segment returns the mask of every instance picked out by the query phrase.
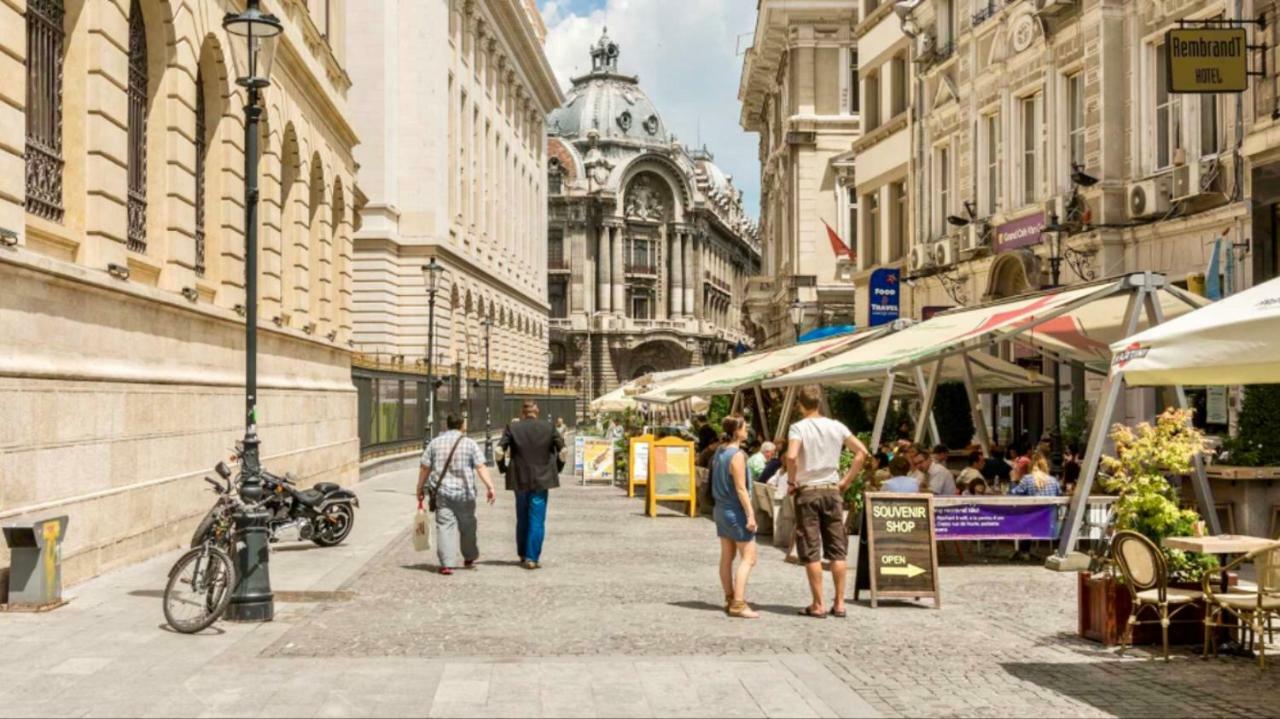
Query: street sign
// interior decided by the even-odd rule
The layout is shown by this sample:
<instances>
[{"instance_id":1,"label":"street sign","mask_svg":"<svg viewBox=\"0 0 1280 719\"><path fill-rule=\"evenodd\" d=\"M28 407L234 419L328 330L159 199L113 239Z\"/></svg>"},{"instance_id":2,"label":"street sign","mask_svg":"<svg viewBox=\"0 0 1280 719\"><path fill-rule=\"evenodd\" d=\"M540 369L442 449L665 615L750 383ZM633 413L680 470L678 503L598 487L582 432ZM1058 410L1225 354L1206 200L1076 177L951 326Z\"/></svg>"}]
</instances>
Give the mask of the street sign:
<instances>
[{"instance_id":1,"label":"street sign","mask_svg":"<svg viewBox=\"0 0 1280 719\"><path fill-rule=\"evenodd\" d=\"M688 515L695 518L697 488L694 443L673 436L664 438L652 443L649 449L649 481L646 504L647 512L650 517L656 517L658 501L688 502Z\"/></svg>"},{"instance_id":2,"label":"street sign","mask_svg":"<svg viewBox=\"0 0 1280 719\"><path fill-rule=\"evenodd\" d=\"M1184 27L1169 30L1166 35L1167 90L1171 93L1214 93L1243 92L1248 87L1248 46L1245 28Z\"/></svg>"},{"instance_id":3,"label":"street sign","mask_svg":"<svg viewBox=\"0 0 1280 719\"><path fill-rule=\"evenodd\" d=\"M898 319L900 314L899 289L900 271L895 268L880 268L873 271L869 280L869 326L876 326L889 323Z\"/></svg>"},{"instance_id":4,"label":"street sign","mask_svg":"<svg viewBox=\"0 0 1280 719\"><path fill-rule=\"evenodd\" d=\"M636 485L648 486L649 474L649 460L650 448L654 438L650 433L630 438L629 449L629 460L628 497L634 497Z\"/></svg>"},{"instance_id":5,"label":"street sign","mask_svg":"<svg viewBox=\"0 0 1280 719\"><path fill-rule=\"evenodd\" d=\"M864 588L869 591L871 607L877 607L879 598L933 598L934 608L941 607L932 494L865 493L857 563L854 600Z\"/></svg>"}]
</instances>

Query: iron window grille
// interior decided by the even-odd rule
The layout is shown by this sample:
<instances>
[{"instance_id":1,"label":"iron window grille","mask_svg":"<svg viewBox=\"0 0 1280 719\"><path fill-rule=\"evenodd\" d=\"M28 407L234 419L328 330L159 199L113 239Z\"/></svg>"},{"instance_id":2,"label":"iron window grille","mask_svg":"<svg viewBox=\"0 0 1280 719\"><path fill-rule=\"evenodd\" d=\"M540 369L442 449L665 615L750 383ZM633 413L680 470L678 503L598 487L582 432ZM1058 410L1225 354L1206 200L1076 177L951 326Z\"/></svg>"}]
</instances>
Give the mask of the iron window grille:
<instances>
[{"instance_id":1,"label":"iron window grille","mask_svg":"<svg viewBox=\"0 0 1280 719\"><path fill-rule=\"evenodd\" d=\"M29 0L26 13L28 46L26 131L25 144L26 191L25 210L45 219L60 223L63 217L62 180L64 161L62 154L62 102L64 29L63 20L65 10L61 0Z\"/></svg>"},{"instance_id":2,"label":"iron window grille","mask_svg":"<svg viewBox=\"0 0 1280 719\"><path fill-rule=\"evenodd\" d=\"M145 26L138 0L132 0L129 19L128 96L128 128L127 249L145 254L147 247L146 235L147 183L146 163L148 71Z\"/></svg>"},{"instance_id":3,"label":"iron window grille","mask_svg":"<svg viewBox=\"0 0 1280 719\"><path fill-rule=\"evenodd\" d=\"M205 232L206 210L205 205L206 183L206 155L207 155L205 86L203 80L202 70L198 70L196 80L197 89L195 115L195 245L194 269L197 276L204 277L206 269L206 236Z\"/></svg>"}]
</instances>

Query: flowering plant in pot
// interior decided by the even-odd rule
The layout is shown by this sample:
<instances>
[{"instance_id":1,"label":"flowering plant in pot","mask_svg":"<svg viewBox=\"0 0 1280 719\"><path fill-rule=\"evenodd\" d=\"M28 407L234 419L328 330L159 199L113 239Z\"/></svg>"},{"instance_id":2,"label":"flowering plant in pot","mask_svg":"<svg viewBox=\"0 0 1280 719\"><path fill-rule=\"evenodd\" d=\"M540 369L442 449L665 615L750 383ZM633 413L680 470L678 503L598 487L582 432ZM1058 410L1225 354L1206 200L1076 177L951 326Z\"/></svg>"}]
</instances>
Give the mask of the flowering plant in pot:
<instances>
[{"instance_id":1,"label":"flowering plant in pot","mask_svg":"<svg viewBox=\"0 0 1280 719\"><path fill-rule=\"evenodd\" d=\"M1115 455L1102 458L1100 482L1107 491L1118 496L1114 506L1117 530L1131 530L1142 534L1159 547L1167 562L1171 584L1197 589L1204 572L1218 565L1215 557L1162 547L1164 537L1191 535L1200 515L1193 510L1180 508L1177 494L1166 478L1170 475L1190 473L1196 453L1204 452L1204 436L1189 423L1190 412L1170 409L1156 417L1154 423L1142 423L1133 428L1116 424L1110 435L1115 444ZM1118 643L1131 608L1131 598L1119 575L1107 574L1095 577L1082 572L1080 579L1080 635L1111 645ZM1177 621L1171 629L1171 642L1175 644L1194 643L1203 638L1198 624ZM1134 644L1159 643L1159 629L1153 625L1143 625L1134 629Z\"/></svg>"},{"instance_id":2,"label":"flowering plant in pot","mask_svg":"<svg viewBox=\"0 0 1280 719\"><path fill-rule=\"evenodd\" d=\"M1172 475L1184 475L1191 472L1195 455L1206 453L1204 434L1192 426L1190 410L1169 409L1156 417L1154 423L1144 422L1133 428L1118 424L1112 428L1111 436L1116 448L1115 456L1103 457L1101 480L1104 488L1118 497L1114 507L1117 529L1138 531L1159 547L1167 560L1171 581L1198 583L1206 571L1218 566L1217 559L1211 556L1162 547L1162 540L1169 536L1190 536L1193 532L1193 527L1201 518L1196 510L1180 508L1177 493L1165 477Z\"/></svg>"}]
</instances>

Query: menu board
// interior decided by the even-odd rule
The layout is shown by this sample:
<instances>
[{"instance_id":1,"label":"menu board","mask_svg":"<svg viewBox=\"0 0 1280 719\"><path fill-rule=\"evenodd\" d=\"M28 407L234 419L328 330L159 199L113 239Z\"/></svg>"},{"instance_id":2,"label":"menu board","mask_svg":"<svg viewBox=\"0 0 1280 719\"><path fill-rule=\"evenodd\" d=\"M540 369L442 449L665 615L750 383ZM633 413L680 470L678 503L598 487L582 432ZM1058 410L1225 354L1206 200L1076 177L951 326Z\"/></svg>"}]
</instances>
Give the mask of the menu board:
<instances>
[{"instance_id":1,"label":"menu board","mask_svg":"<svg viewBox=\"0 0 1280 719\"><path fill-rule=\"evenodd\" d=\"M648 485L650 448L654 438L648 434L645 434L631 438L630 445L628 489L628 497L634 497L636 485Z\"/></svg>"},{"instance_id":2,"label":"menu board","mask_svg":"<svg viewBox=\"0 0 1280 719\"><path fill-rule=\"evenodd\" d=\"M612 440L597 438L586 438L583 447L583 457L584 465L582 481L584 483L595 481L612 484L615 469L614 446Z\"/></svg>"},{"instance_id":3,"label":"menu board","mask_svg":"<svg viewBox=\"0 0 1280 719\"><path fill-rule=\"evenodd\" d=\"M934 520L933 496L929 494L867 493L864 497L864 507L860 535L854 598L856 602L862 589L869 590L871 607L877 607L879 598L932 598L935 609L941 606Z\"/></svg>"},{"instance_id":4,"label":"menu board","mask_svg":"<svg viewBox=\"0 0 1280 719\"><path fill-rule=\"evenodd\" d=\"M651 444L649 451L649 486L647 508L649 516L656 516L657 501L675 501L688 503L690 517L696 516L696 480L694 443L675 437L666 437Z\"/></svg>"}]
</instances>

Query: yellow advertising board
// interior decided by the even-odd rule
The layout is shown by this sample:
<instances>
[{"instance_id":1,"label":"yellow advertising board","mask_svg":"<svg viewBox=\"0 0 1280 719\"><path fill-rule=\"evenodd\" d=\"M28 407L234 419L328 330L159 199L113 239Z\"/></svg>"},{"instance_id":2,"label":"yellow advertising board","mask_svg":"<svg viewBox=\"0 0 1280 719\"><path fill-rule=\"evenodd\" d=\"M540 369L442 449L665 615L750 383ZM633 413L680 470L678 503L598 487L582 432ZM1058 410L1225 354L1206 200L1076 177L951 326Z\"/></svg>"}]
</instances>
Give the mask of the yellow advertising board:
<instances>
[{"instance_id":1,"label":"yellow advertising board","mask_svg":"<svg viewBox=\"0 0 1280 719\"><path fill-rule=\"evenodd\" d=\"M1173 93L1219 93L1242 92L1248 88L1248 45L1245 28L1186 27L1171 29L1166 34L1166 53L1168 92Z\"/></svg>"},{"instance_id":2,"label":"yellow advertising board","mask_svg":"<svg viewBox=\"0 0 1280 719\"><path fill-rule=\"evenodd\" d=\"M584 460L582 483L586 484L595 481L612 484L614 479L614 445L612 440L590 437L585 440L583 448Z\"/></svg>"},{"instance_id":3,"label":"yellow advertising board","mask_svg":"<svg viewBox=\"0 0 1280 719\"><path fill-rule=\"evenodd\" d=\"M666 437L649 444L649 481L646 506L648 515L655 518L659 501L688 502L689 517L696 517L697 487L694 443L675 437Z\"/></svg>"},{"instance_id":4,"label":"yellow advertising board","mask_svg":"<svg viewBox=\"0 0 1280 719\"><path fill-rule=\"evenodd\" d=\"M629 497L635 497L635 487L639 485L644 486L648 484L649 472L649 462L650 448L654 439L653 435L644 434L630 438L629 453L629 473L627 485Z\"/></svg>"}]
</instances>

